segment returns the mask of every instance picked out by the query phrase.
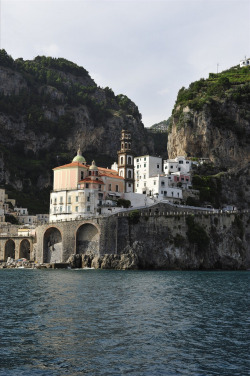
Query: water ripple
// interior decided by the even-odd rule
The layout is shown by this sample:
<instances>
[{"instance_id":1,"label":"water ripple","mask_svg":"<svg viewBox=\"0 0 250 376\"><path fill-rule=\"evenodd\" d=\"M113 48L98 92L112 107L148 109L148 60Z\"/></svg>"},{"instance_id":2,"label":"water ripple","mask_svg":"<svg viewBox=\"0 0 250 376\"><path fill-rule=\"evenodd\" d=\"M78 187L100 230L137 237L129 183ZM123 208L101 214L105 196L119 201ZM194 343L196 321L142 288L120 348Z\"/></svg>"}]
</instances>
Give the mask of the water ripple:
<instances>
[{"instance_id":1,"label":"water ripple","mask_svg":"<svg viewBox=\"0 0 250 376\"><path fill-rule=\"evenodd\" d=\"M134 376L184 375L193 376L247 376L250 367L249 360L250 330L248 289L250 277L248 272L161 272L81 270L0 270L0 284L1 288L0 301L1 316L0 336L0 376L26 375L76 376L80 375L109 376L129 375Z\"/></svg>"}]
</instances>

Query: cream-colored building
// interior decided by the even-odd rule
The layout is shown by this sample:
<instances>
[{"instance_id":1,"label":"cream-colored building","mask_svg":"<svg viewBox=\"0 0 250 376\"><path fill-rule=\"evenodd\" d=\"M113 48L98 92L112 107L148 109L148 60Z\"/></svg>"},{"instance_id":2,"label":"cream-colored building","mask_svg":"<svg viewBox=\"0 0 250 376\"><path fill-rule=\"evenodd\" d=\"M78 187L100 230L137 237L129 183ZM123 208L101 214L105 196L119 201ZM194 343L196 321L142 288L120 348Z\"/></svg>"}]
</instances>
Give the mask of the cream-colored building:
<instances>
[{"instance_id":1,"label":"cream-colored building","mask_svg":"<svg viewBox=\"0 0 250 376\"><path fill-rule=\"evenodd\" d=\"M115 170L97 167L94 160L91 165L87 165L85 158L81 155L80 148L71 163L54 168L54 177L53 190L50 196L50 212L49 221L58 221L68 219L75 219L78 217L84 217L96 215L102 211L102 207L110 204L114 198L124 197L124 178L118 174Z\"/></svg>"}]
</instances>

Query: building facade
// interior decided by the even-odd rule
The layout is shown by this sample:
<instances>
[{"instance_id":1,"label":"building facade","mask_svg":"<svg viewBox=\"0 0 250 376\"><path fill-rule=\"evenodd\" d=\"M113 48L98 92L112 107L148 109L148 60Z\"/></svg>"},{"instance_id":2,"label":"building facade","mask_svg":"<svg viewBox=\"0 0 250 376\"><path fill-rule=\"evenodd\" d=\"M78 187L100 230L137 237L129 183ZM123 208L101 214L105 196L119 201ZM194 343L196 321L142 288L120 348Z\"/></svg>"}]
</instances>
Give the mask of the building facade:
<instances>
[{"instance_id":1,"label":"building facade","mask_svg":"<svg viewBox=\"0 0 250 376\"><path fill-rule=\"evenodd\" d=\"M76 157L68 164L54 168L54 179L53 190L50 196L50 212L49 221L58 221L68 219L75 219L81 217L93 216L101 213L103 207L107 206L111 206L115 199L123 197L125 188L125 180L123 176L119 176L118 171L97 167L94 160L91 165L87 165L85 158L81 154L80 150L78 150Z\"/></svg>"},{"instance_id":2,"label":"building facade","mask_svg":"<svg viewBox=\"0 0 250 376\"><path fill-rule=\"evenodd\" d=\"M122 129L120 142L121 142L120 150L118 152L118 175L124 178L125 186L125 192L127 193L134 192L134 155L131 148L132 148L132 141L131 132Z\"/></svg>"}]
</instances>

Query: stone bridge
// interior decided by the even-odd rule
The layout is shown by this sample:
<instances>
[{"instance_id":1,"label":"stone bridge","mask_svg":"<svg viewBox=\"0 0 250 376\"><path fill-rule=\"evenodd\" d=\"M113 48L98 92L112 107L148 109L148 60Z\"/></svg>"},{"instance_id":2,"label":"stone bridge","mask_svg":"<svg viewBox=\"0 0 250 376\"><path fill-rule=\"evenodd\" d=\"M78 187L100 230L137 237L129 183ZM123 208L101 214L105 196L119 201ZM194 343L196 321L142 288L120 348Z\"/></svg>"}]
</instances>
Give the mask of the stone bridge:
<instances>
[{"instance_id":1,"label":"stone bridge","mask_svg":"<svg viewBox=\"0 0 250 376\"><path fill-rule=\"evenodd\" d=\"M34 260L33 245L35 238L31 236L24 236L26 237L15 235L7 235L5 236L0 236L0 260L7 261L8 257L10 257L14 259L26 258L28 260Z\"/></svg>"},{"instance_id":2,"label":"stone bridge","mask_svg":"<svg viewBox=\"0 0 250 376\"><path fill-rule=\"evenodd\" d=\"M83 254L87 252L90 252L96 255L99 255L103 253L115 253L116 251L115 233L117 233L116 229L117 219L113 218L114 219L95 217L95 218L74 220L70 221L55 222L40 226L36 228L36 236L37 242L35 245L34 257L38 262L51 263L66 262L72 254Z\"/></svg>"},{"instance_id":3,"label":"stone bridge","mask_svg":"<svg viewBox=\"0 0 250 376\"><path fill-rule=\"evenodd\" d=\"M250 214L248 210L241 213L235 212L229 213L205 211L201 212L193 212L186 210L182 210L172 207L171 209L165 205L157 205L151 209L135 210L140 219L136 218L136 224L132 219L130 211L126 211L108 216L102 216L86 218L79 218L75 220L55 222L39 226L35 229L35 236L19 237L21 236L0 236L0 259L5 261L9 257L17 259L22 257L42 263L55 263L66 262L72 254L83 254L90 252L95 255L114 254L122 253L132 245L139 242L144 243L147 248L153 249L161 243L165 243L167 239L174 236L178 233L185 237L187 229L186 224L186 216L193 214L198 217L200 222L209 234L214 223L220 229L229 229L235 219L239 214L246 217Z\"/></svg>"}]
</instances>

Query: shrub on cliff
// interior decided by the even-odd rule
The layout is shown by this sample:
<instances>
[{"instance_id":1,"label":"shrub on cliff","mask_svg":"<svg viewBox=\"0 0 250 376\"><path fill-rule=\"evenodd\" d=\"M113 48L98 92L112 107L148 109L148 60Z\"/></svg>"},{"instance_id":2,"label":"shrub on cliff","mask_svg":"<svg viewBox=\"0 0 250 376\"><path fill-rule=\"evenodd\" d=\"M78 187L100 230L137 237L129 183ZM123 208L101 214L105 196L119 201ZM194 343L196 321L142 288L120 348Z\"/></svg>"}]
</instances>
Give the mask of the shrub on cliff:
<instances>
[{"instance_id":1,"label":"shrub on cliff","mask_svg":"<svg viewBox=\"0 0 250 376\"><path fill-rule=\"evenodd\" d=\"M187 236L190 243L198 245L198 249L202 250L206 250L208 248L210 240L206 232L202 226L195 222L195 220L193 216L189 216L186 218L186 222L188 227Z\"/></svg>"}]
</instances>

